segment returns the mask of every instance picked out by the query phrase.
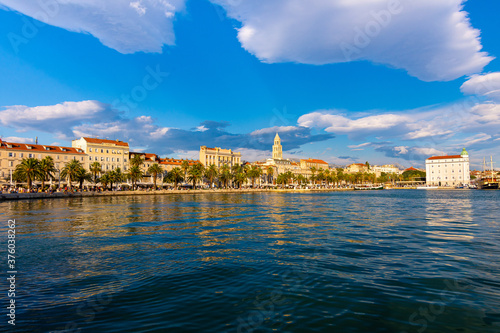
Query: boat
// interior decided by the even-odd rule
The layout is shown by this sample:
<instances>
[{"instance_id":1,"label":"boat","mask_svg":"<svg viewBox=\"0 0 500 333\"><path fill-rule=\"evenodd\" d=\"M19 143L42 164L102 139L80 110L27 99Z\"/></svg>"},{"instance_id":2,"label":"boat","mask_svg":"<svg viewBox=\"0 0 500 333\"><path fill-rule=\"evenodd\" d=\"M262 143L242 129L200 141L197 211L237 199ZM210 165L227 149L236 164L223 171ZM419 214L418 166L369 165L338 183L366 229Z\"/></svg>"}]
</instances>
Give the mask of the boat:
<instances>
[{"instance_id":1,"label":"boat","mask_svg":"<svg viewBox=\"0 0 500 333\"><path fill-rule=\"evenodd\" d=\"M478 189L485 190L498 190L499 188L499 182L495 177L494 175L493 164L492 156L490 156L491 164L491 178L489 177L485 177L480 180L478 184ZM483 171L485 168L485 159L483 159Z\"/></svg>"},{"instance_id":2,"label":"boat","mask_svg":"<svg viewBox=\"0 0 500 333\"><path fill-rule=\"evenodd\" d=\"M421 190L437 189L438 189L438 186L429 186L431 185L427 186L428 185L424 186L419 186L415 188Z\"/></svg>"},{"instance_id":3,"label":"boat","mask_svg":"<svg viewBox=\"0 0 500 333\"><path fill-rule=\"evenodd\" d=\"M382 185L378 186L356 186L355 185L354 190L383 190L384 188L384 186Z\"/></svg>"}]
</instances>

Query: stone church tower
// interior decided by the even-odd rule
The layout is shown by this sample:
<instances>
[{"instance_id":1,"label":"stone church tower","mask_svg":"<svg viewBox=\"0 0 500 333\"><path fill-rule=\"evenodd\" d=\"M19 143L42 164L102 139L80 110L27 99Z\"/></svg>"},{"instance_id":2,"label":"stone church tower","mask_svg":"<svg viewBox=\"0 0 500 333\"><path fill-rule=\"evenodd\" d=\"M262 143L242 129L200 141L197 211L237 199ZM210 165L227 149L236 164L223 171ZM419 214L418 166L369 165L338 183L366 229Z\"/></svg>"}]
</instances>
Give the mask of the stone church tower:
<instances>
[{"instance_id":1,"label":"stone church tower","mask_svg":"<svg viewBox=\"0 0 500 333\"><path fill-rule=\"evenodd\" d=\"M273 152L273 159L275 159L282 160L283 158L282 149L281 140L278 134L279 133L277 133L274 139Z\"/></svg>"}]
</instances>

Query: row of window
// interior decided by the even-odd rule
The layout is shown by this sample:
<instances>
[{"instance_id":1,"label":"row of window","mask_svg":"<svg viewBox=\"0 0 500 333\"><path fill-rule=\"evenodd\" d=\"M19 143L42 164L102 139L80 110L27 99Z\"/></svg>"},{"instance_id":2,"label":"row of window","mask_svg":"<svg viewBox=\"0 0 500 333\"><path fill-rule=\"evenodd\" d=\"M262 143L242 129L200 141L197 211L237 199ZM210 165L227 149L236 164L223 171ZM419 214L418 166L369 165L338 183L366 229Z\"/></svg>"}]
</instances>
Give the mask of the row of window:
<instances>
[{"instance_id":1,"label":"row of window","mask_svg":"<svg viewBox=\"0 0 500 333\"><path fill-rule=\"evenodd\" d=\"M440 180L440 177L431 177L431 180ZM455 177L452 177L449 179L454 180L455 180ZM463 178L460 176L457 178L460 180ZM444 180L448 180L448 177L444 177Z\"/></svg>"},{"instance_id":2,"label":"row of window","mask_svg":"<svg viewBox=\"0 0 500 333\"><path fill-rule=\"evenodd\" d=\"M447 164L445 164L444 167L447 167ZM462 164L458 164L459 168L461 165ZM432 169L434 166L435 165L431 165ZM437 165L439 167L442 165Z\"/></svg>"},{"instance_id":3,"label":"row of window","mask_svg":"<svg viewBox=\"0 0 500 333\"><path fill-rule=\"evenodd\" d=\"M89 152L92 152L99 153L100 150L100 153L104 153L104 149L93 148L89 148ZM112 154L120 154L124 153L121 151L111 150ZM105 149L106 153L109 154L110 149ZM124 152L126 154L128 154L128 152Z\"/></svg>"},{"instance_id":4,"label":"row of window","mask_svg":"<svg viewBox=\"0 0 500 333\"><path fill-rule=\"evenodd\" d=\"M115 162L115 159L116 161L116 162L120 162L120 158L116 158L116 159L113 157L112 158L108 157L100 157L100 158L96 156L92 157L93 156L89 156L89 161L98 161ZM124 162L127 162L127 160L125 157Z\"/></svg>"},{"instance_id":5,"label":"row of window","mask_svg":"<svg viewBox=\"0 0 500 333\"><path fill-rule=\"evenodd\" d=\"M42 158L42 154L38 154L36 157L37 154L31 153L26 154L24 153L19 153L19 157L22 158L36 158L40 159ZM8 155L8 157L16 157L16 153L14 152L9 152ZM60 159L60 155L56 155L54 159L58 160ZM66 155L65 157L64 155L64 160L68 160L68 155ZM84 157L80 157L81 162L82 161L84 161ZM73 157L74 160L78 159L75 157Z\"/></svg>"}]
</instances>

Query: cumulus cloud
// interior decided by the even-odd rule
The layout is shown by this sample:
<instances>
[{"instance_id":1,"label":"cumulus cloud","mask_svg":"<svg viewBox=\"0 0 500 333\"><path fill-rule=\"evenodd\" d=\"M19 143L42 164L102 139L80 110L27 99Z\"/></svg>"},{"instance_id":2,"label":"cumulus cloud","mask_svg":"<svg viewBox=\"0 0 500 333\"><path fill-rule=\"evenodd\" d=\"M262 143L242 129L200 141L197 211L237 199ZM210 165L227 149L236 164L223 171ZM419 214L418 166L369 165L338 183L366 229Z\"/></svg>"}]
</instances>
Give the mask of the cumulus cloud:
<instances>
[{"instance_id":1,"label":"cumulus cloud","mask_svg":"<svg viewBox=\"0 0 500 333\"><path fill-rule=\"evenodd\" d=\"M25 138L21 137L9 136L10 137L6 137L2 138L3 141L17 143L34 143L35 140L32 138Z\"/></svg>"},{"instance_id":2,"label":"cumulus cloud","mask_svg":"<svg viewBox=\"0 0 500 333\"><path fill-rule=\"evenodd\" d=\"M149 52L162 52L163 45L175 45L173 22L175 14L185 9L185 0L139 0L135 1L113 0L100 1L94 0L39 1L35 0L0 0L0 4L45 23L71 31L82 33L88 33L99 39L101 43L122 53L132 53L140 51Z\"/></svg>"},{"instance_id":3,"label":"cumulus cloud","mask_svg":"<svg viewBox=\"0 0 500 333\"><path fill-rule=\"evenodd\" d=\"M39 106L31 107L22 105L6 106L0 112L0 125L7 127L14 128L21 132L31 130L35 130L53 133L61 137L65 137L72 136L71 128L82 123L94 123L100 121L107 121L119 118L119 113L113 110L106 104L97 101L87 100L89 101L71 102L65 102L60 104L48 106Z\"/></svg>"},{"instance_id":4,"label":"cumulus cloud","mask_svg":"<svg viewBox=\"0 0 500 333\"><path fill-rule=\"evenodd\" d=\"M480 75L473 75L461 86L461 90L464 94L469 95L473 95L485 97L489 101L500 103L500 72L491 73Z\"/></svg>"},{"instance_id":5,"label":"cumulus cloud","mask_svg":"<svg viewBox=\"0 0 500 333\"><path fill-rule=\"evenodd\" d=\"M384 145L376 148L375 147L375 151L383 152L387 157L396 158L400 158L410 162L412 164L416 165L420 164L427 158L431 156L439 156L447 154L443 151L432 147L408 146L396 146Z\"/></svg>"},{"instance_id":6,"label":"cumulus cloud","mask_svg":"<svg viewBox=\"0 0 500 333\"><path fill-rule=\"evenodd\" d=\"M240 22L241 26L238 30L238 38L243 47L261 60L268 63L293 62L318 65L362 60L366 60L406 70L409 74L425 81L445 81L480 72L493 58L481 51L480 31L473 28L462 6L463 0L436 1L432 0L367 0L359 1L337 0L313 0L309 1L287 0L210 0L226 9L228 16Z\"/></svg>"}]
</instances>

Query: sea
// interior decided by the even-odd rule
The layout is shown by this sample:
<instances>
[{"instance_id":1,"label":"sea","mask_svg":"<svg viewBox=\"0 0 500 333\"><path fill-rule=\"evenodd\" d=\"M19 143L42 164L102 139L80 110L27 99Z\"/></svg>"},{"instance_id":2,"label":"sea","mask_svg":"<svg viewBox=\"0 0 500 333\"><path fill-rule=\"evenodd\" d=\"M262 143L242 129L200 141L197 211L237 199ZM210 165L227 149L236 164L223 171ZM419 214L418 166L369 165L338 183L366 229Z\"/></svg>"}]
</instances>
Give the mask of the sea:
<instances>
[{"instance_id":1,"label":"sea","mask_svg":"<svg viewBox=\"0 0 500 333\"><path fill-rule=\"evenodd\" d=\"M500 191L460 190L386 190L380 191L278 193L221 193L52 199L0 202L2 270L0 332L350 332L439 333L500 332ZM15 252L13 267L8 267L8 250L14 248ZM15 299L14 321L8 308ZM15 295L10 294L14 274Z\"/></svg>"}]
</instances>

